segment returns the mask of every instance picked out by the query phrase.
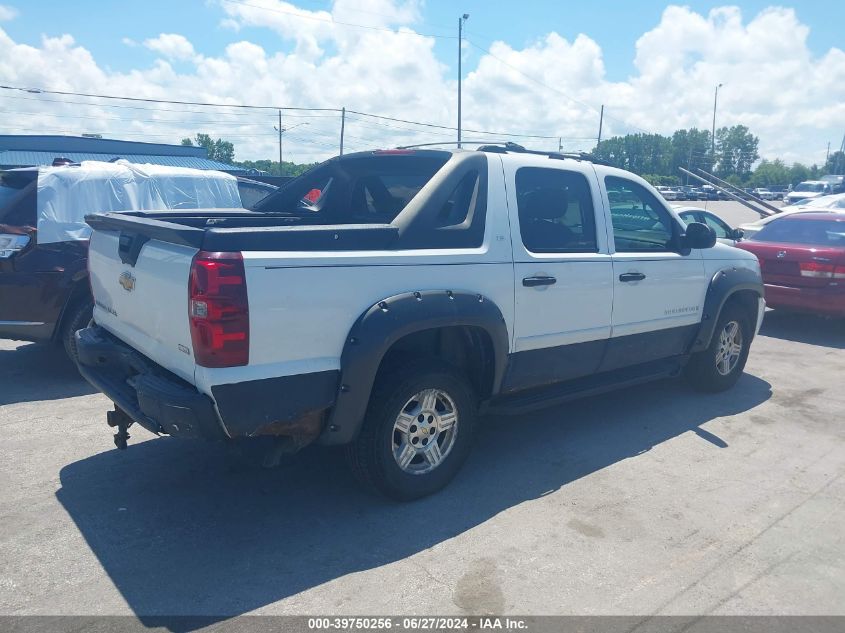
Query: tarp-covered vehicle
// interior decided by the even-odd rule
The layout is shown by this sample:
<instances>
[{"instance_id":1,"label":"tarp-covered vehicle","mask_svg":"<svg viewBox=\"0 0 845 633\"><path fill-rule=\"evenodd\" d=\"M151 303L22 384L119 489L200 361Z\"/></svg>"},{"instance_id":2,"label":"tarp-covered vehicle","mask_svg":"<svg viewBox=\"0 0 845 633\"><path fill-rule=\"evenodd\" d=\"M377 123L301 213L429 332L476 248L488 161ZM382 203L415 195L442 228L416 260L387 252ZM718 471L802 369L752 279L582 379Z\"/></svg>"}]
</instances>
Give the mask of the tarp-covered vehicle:
<instances>
[{"instance_id":1,"label":"tarp-covered vehicle","mask_svg":"<svg viewBox=\"0 0 845 633\"><path fill-rule=\"evenodd\" d=\"M115 211L223 208L243 208L238 178L222 172L132 163L120 160L115 162L84 161L80 164L16 169L0 171L0 338L39 341L61 341L70 355L75 356L73 332L87 324L91 317L92 303L87 275L87 252L90 229L83 219L86 214Z\"/></svg>"}]
</instances>

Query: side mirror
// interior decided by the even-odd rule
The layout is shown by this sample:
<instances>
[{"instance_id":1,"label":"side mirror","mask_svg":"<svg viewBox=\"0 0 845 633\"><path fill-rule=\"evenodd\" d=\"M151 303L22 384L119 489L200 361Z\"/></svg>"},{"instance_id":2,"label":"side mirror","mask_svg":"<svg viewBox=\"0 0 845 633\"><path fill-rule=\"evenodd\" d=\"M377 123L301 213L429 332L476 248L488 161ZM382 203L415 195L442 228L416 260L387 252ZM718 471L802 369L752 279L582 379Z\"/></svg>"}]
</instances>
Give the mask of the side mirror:
<instances>
[{"instance_id":1,"label":"side mirror","mask_svg":"<svg viewBox=\"0 0 845 633\"><path fill-rule=\"evenodd\" d=\"M705 249L713 247L716 242L716 235L714 230L710 227L703 223L697 222L692 222L686 225L686 231L681 240L682 247L689 249Z\"/></svg>"},{"instance_id":2,"label":"side mirror","mask_svg":"<svg viewBox=\"0 0 845 633\"><path fill-rule=\"evenodd\" d=\"M737 240L741 240L744 236L745 232L741 229L733 229L731 233L731 239Z\"/></svg>"}]
</instances>

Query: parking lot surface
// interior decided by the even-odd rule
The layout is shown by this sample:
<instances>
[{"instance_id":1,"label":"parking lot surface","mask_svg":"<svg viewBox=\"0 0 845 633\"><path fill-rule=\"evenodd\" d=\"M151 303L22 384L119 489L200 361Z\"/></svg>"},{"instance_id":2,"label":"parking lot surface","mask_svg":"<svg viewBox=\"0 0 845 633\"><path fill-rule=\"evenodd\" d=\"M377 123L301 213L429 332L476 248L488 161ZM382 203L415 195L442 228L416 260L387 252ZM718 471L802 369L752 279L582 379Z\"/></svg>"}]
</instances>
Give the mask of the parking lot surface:
<instances>
[{"instance_id":1,"label":"parking lot surface","mask_svg":"<svg viewBox=\"0 0 845 633\"><path fill-rule=\"evenodd\" d=\"M713 395L696 393L679 381L663 381L524 416L483 419L472 458L450 487L433 497L407 505L388 502L358 489L336 450L308 449L271 471L250 463L251 449L238 456L214 445L155 437L133 426L128 451L116 451L104 417L110 401L87 386L58 348L0 340L0 471L0 614L134 614L138 615L339 614L845 614L845 322L770 312L752 348L746 372L732 392Z\"/></svg>"}]
</instances>

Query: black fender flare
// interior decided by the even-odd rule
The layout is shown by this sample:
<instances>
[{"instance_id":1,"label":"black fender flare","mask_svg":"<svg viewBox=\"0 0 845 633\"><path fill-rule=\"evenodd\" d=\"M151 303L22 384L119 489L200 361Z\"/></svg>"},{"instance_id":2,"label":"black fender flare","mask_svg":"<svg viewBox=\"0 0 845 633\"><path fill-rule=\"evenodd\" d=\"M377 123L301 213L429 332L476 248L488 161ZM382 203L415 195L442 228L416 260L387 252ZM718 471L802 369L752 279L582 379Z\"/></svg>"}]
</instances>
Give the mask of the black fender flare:
<instances>
[{"instance_id":1,"label":"black fender flare","mask_svg":"<svg viewBox=\"0 0 845 633\"><path fill-rule=\"evenodd\" d=\"M702 321L691 348L690 352L694 353L706 349L710 344L719 315L726 302L739 291L751 290L761 298L764 296L764 287L759 274L748 268L729 267L715 273L709 284L702 312Z\"/></svg>"},{"instance_id":2,"label":"black fender flare","mask_svg":"<svg viewBox=\"0 0 845 633\"><path fill-rule=\"evenodd\" d=\"M502 312L494 302L478 293L446 290L430 290L404 293L389 297L375 303L356 320L347 337L341 357L341 367L337 397L320 440L323 444L342 444L350 442L356 437L364 418L378 369L386 353L395 342L408 335L424 330L455 326L481 327L489 336L493 346L494 364L492 392L498 391L507 361L509 335Z\"/></svg>"}]
</instances>

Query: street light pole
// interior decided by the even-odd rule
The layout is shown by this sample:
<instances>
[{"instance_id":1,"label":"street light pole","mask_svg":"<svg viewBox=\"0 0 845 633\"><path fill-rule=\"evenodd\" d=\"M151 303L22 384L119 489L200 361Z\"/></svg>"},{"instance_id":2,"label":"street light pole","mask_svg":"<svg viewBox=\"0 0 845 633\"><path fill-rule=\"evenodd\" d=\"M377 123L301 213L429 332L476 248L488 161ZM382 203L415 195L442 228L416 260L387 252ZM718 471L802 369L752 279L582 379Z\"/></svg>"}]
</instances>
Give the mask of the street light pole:
<instances>
[{"instance_id":1,"label":"street light pole","mask_svg":"<svg viewBox=\"0 0 845 633\"><path fill-rule=\"evenodd\" d=\"M469 18L469 14L464 13L458 20L458 91L457 114L457 147L461 149L461 134L462 102L462 31L465 21Z\"/></svg>"},{"instance_id":2,"label":"street light pole","mask_svg":"<svg viewBox=\"0 0 845 633\"><path fill-rule=\"evenodd\" d=\"M711 154L715 166L715 135L716 115L718 92L723 85L724 84L720 83L715 87L714 101L713 116L711 138Z\"/></svg>"}]
</instances>

